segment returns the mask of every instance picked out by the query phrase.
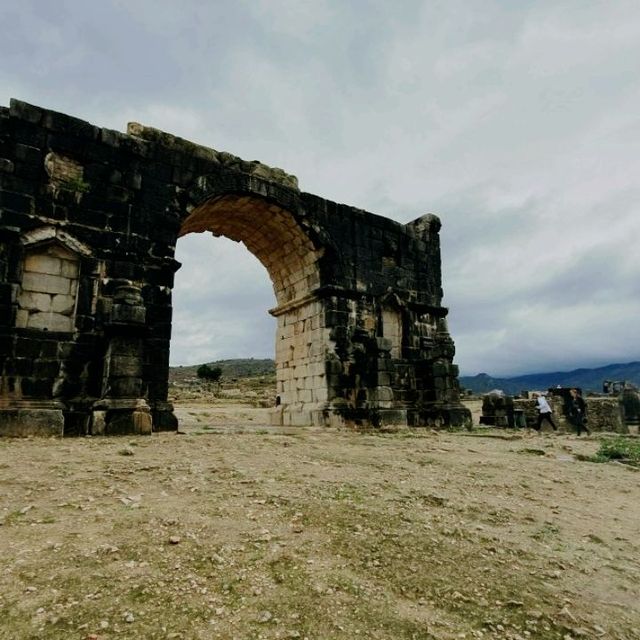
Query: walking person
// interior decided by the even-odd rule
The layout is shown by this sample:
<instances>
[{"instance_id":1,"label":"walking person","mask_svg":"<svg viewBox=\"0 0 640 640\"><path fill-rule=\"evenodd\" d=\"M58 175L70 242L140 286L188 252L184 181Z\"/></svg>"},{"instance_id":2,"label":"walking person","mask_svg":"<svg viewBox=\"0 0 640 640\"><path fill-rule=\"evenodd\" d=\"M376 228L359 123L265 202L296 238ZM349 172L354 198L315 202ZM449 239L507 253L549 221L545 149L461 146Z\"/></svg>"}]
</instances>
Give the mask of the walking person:
<instances>
[{"instance_id":1,"label":"walking person","mask_svg":"<svg viewBox=\"0 0 640 640\"><path fill-rule=\"evenodd\" d=\"M569 421L576 429L578 437L580 436L583 430L586 431L587 435L590 435L590 431L587 427L586 404L579 392L575 387L570 390L570 396L568 399L565 411Z\"/></svg>"},{"instance_id":2,"label":"walking person","mask_svg":"<svg viewBox=\"0 0 640 640\"><path fill-rule=\"evenodd\" d=\"M534 393L533 397L536 401L536 408L538 412L537 420L536 431L540 432L543 420L547 420L555 432L557 428L552 418L552 410L547 400L542 394Z\"/></svg>"}]
</instances>

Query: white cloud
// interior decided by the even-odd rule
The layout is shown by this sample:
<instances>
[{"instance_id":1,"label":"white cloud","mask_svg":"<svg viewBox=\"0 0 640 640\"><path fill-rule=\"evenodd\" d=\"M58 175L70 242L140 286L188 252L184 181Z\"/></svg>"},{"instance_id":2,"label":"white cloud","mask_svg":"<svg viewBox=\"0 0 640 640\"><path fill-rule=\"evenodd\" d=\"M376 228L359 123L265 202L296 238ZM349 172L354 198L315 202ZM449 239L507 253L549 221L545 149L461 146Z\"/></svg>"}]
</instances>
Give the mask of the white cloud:
<instances>
[{"instance_id":1,"label":"white cloud","mask_svg":"<svg viewBox=\"0 0 640 640\"><path fill-rule=\"evenodd\" d=\"M174 364L193 364L234 357L273 357L275 338L275 319L267 314L268 309L276 306L275 297L267 271L243 245L222 237L214 237L208 233L186 235L178 240L176 258L183 264L176 274L173 301L174 314L171 351Z\"/></svg>"},{"instance_id":2,"label":"white cloud","mask_svg":"<svg viewBox=\"0 0 640 640\"><path fill-rule=\"evenodd\" d=\"M302 189L406 222L430 210L441 215L444 288L459 361L464 372L515 373L640 358L636 326L640 254L631 248L639 236L640 96L636 80L640 46L640 6L635 2L488 2L475 6L461 0L439 3L408 0L402 3L360 2L269 0L223 3L113 0L94 4L70 0L56 7L32 1L0 8L0 51L6 63L0 77L0 99L6 104L11 95L121 130L132 119L250 159L259 159L298 175ZM189 246L175 292L176 310L172 356L177 361L198 361L201 354L262 355L272 351L274 324L265 312L272 294L265 271L241 246L233 256L209 237L223 258L215 262L221 278L210 272L209 247L188 236L178 246Z\"/></svg>"}]
</instances>

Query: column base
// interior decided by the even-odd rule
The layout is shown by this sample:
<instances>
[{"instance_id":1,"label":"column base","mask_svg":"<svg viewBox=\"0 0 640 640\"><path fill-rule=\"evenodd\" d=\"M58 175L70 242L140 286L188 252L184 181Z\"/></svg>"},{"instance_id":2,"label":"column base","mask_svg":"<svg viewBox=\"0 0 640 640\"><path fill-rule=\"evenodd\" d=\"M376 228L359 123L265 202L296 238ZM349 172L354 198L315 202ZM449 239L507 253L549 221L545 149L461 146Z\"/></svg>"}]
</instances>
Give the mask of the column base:
<instances>
[{"instance_id":1,"label":"column base","mask_svg":"<svg viewBox=\"0 0 640 640\"><path fill-rule=\"evenodd\" d=\"M174 407L172 403L164 401L160 402L151 403L151 412L153 424L152 428L154 432L174 432L178 430L179 425L178 420L174 412Z\"/></svg>"},{"instance_id":2,"label":"column base","mask_svg":"<svg viewBox=\"0 0 640 640\"><path fill-rule=\"evenodd\" d=\"M64 433L64 406L60 403L53 401L16 401L7 406L0 407L0 436L11 437L47 436L62 437Z\"/></svg>"},{"instance_id":3,"label":"column base","mask_svg":"<svg viewBox=\"0 0 640 640\"><path fill-rule=\"evenodd\" d=\"M343 427L360 429L381 428L426 427L437 429L470 429L472 425L471 411L461 404L437 404L424 408L406 407L388 407L386 402L381 406L372 406L357 408L350 407L346 403L335 403L322 405L280 406L270 412L270 425L275 426L318 426Z\"/></svg>"},{"instance_id":4,"label":"column base","mask_svg":"<svg viewBox=\"0 0 640 640\"><path fill-rule=\"evenodd\" d=\"M103 399L95 403L93 407L93 416L91 428L91 435L150 435L152 431L152 419L151 410L144 399L121 399L115 400Z\"/></svg>"},{"instance_id":5,"label":"column base","mask_svg":"<svg viewBox=\"0 0 640 640\"><path fill-rule=\"evenodd\" d=\"M410 426L417 427L429 427L435 429L472 429L472 418L470 410L462 404L454 403L446 404L435 404L431 406L408 411L408 422Z\"/></svg>"}]
</instances>

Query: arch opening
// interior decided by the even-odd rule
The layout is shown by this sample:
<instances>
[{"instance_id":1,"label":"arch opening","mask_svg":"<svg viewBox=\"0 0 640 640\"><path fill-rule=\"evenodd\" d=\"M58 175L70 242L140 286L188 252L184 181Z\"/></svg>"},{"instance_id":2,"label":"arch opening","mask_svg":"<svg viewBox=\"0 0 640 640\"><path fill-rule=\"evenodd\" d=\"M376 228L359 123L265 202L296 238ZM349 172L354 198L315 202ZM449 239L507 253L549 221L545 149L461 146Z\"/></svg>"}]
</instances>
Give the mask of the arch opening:
<instances>
[{"instance_id":1,"label":"arch opening","mask_svg":"<svg viewBox=\"0 0 640 640\"><path fill-rule=\"evenodd\" d=\"M290 212L265 200L252 196L225 195L210 199L193 210L183 222L178 237L194 232L208 231L217 236L225 236L243 244L254 254L267 270L272 282L277 303L279 307L302 299L320 284L317 262L320 255L309 238L302 230Z\"/></svg>"},{"instance_id":2,"label":"arch opening","mask_svg":"<svg viewBox=\"0 0 640 640\"><path fill-rule=\"evenodd\" d=\"M325 409L328 397L324 357L329 333L324 327L324 316L321 303L314 293L321 283L318 263L323 251L317 248L289 210L257 196L227 194L211 198L194 208L182 223L178 237L193 233L209 232L216 236L222 236L243 244L266 269L272 284L276 305L268 311L277 321L274 356L276 367L276 383L271 420L273 424L309 424L318 422L317 412ZM215 278L215 264L211 276Z\"/></svg>"}]
</instances>

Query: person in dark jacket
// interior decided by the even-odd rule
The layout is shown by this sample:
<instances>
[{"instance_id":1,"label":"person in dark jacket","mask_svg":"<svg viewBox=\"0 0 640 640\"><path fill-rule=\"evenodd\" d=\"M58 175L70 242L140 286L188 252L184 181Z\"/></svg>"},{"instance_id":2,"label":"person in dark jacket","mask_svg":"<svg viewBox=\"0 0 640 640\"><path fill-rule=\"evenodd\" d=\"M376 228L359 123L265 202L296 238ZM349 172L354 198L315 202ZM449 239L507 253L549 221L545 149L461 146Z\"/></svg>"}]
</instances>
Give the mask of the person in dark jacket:
<instances>
[{"instance_id":1,"label":"person in dark jacket","mask_svg":"<svg viewBox=\"0 0 640 640\"><path fill-rule=\"evenodd\" d=\"M580 436L583 430L588 434L591 434L587 426L586 403L576 388L572 388L567 402L566 413L568 420L577 430L577 435Z\"/></svg>"}]
</instances>

